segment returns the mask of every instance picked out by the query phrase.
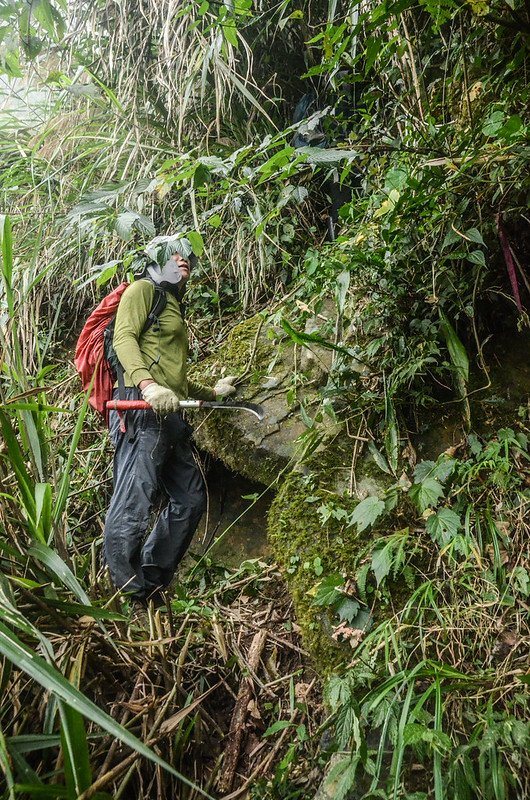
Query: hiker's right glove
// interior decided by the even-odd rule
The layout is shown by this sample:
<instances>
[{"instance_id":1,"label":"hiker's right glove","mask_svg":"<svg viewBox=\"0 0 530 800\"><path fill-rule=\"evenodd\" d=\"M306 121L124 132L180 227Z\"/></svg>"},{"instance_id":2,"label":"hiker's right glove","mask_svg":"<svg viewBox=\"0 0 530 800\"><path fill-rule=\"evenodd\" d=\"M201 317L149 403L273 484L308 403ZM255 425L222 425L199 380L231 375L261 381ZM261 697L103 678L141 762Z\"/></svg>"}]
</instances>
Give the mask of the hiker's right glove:
<instances>
[{"instance_id":1,"label":"hiker's right glove","mask_svg":"<svg viewBox=\"0 0 530 800\"><path fill-rule=\"evenodd\" d=\"M227 376L220 379L216 384L214 388L215 393L217 398L225 397L236 392L236 388L233 384L236 379L236 376Z\"/></svg>"},{"instance_id":2,"label":"hiker's right glove","mask_svg":"<svg viewBox=\"0 0 530 800\"><path fill-rule=\"evenodd\" d=\"M155 383L151 383L142 390L142 397L152 408L157 414L165 414L179 410L179 399L172 390Z\"/></svg>"}]
</instances>

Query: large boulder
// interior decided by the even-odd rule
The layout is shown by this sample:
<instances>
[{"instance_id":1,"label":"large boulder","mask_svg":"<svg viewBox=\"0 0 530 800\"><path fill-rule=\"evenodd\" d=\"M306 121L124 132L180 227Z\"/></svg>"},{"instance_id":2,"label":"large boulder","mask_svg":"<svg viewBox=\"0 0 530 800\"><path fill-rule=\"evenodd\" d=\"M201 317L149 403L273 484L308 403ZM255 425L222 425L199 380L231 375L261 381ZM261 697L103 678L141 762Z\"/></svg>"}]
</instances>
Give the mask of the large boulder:
<instances>
[{"instance_id":1,"label":"large boulder","mask_svg":"<svg viewBox=\"0 0 530 800\"><path fill-rule=\"evenodd\" d=\"M201 412L196 419L195 437L198 445L225 463L230 469L274 489L276 493L269 512L268 535L273 552L288 582L306 644L321 672L329 672L348 657L348 649L333 636L336 624L332 613L314 603L314 591L322 579L331 574L352 575L365 548L374 533L359 535L347 521L359 499L385 491L389 479L368 456L355 460L355 474L352 473L352 458L358 448L338 420L321 412L321 399L318 389L325 382L331 359L330 350L296 346L285 333L267 325L261 317L255 317L235 327L216 355L202 364L194 377L209 382L221 374L239 376L241 381L236 398L262 404L266 416L262 422L242 411Z\"/></svg>"}]
</instances>

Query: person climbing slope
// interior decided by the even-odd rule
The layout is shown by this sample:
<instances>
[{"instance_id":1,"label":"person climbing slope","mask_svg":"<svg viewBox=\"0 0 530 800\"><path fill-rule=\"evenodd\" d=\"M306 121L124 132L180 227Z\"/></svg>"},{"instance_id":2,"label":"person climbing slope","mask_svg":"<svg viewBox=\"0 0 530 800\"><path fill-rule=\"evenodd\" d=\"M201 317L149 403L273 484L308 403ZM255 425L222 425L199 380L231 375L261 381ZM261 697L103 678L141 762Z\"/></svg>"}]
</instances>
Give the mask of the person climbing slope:
<instances>
[{"instance_id":1,"label":"person climbing slope","mask_svg":"<svg viewBox=\"0 0 530 800\"><path fill-rule=\"evenodd\" d=\"M191 430L179 410L178 401L189 398L208 400L225 397L235 392L232 376L221 379L212 390L187 379L188 336L183 314L182 300L190 272L190 260L177 251L162 268L155 262L150 263L142 276L126 289L119 304L114 329L113 345L124 372L125 400L143 399L150 404L151 409L127 411L126 430L122 431L118 412L111 412L109 422L110 435L114 446L114 488L104 528L104 554L113 584L145 605L150 598L156 600L172 580L176 567L186 552L204 509L205 495L202 476L194 457L190 438ZM167 302L155 323L144 332L144 326L153 306L156 286L166 292ZM153 503L162 493L166 501L150 533L146 535Z\"/></svg>"}]
</instances>

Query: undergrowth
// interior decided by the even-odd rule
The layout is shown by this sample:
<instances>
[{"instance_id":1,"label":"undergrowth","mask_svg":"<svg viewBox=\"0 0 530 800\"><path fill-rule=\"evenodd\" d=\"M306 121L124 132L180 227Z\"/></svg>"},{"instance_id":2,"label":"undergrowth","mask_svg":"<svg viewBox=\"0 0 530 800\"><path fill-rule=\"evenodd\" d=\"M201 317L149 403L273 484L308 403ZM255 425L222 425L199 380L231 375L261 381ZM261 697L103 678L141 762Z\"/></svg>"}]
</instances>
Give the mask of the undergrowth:
<instances>
[{"instance_id":1,"label":"undergrowth","mask_svg":"<svg viewBox=\"0 0 530 800\"><path fill-rule=\"evenodd\" d=\"M13 0L0 11L0 70L9 77L12 97L29 76L45 93L29 115L3 114L1 123L0 232L2 251L0 418L2 429L1 647L3 655L0 759L8 796L77 797L134 792L171 797L184 780L202 780L186 758L196 746L216 754L202 791L213 791L216 770L224 770L212 733L219 735L205 658L221 671L223 698L237 694L233 676L245 669L235 616L223 592L241 598L241 585L259 594L267 570L182 586L166 623L152 613L146 647L124 630L124 607L113 609L100 581L96 554L109 479L101 430L86 431L86 400L77 396L69 356L81 318L107 287L128 275L154 235L187 235L200 262L188 299L194 358L217 351L235 321L264 310L279 340L332 353L322 381L294 373L287 400L306 426L305 453L316 453L330 420L347 432L352 476L344 509L339 498L314 506L315 519L375 532L355 575L325 574L322 560L309 562L315 577L328 582L315 599L334 615L352 663L332 680L326 696L331 715L324 731L296 693L297 679L272 671L261 688L272 708L257 709L270 733L246 755L256 798L303 797L313 790L329 762L328 782L334 797L522 799L528 788L527 659L528 540L526 522L528 448L525 431L510 423L488 440L474 435L473 399L489 386L498 327L509 337L527 326L528 285L528 6L521 0L402 2L191 2L93 3ZM436 414L441 400L457 408L467 437L454 452L415 465L411 440L426 409ZM365 443L389 486L352 508L356 467ZM400 530L383 531L384 515L405 502L409 524ZM296 762L320 750L321 758L305 783ZM312 380L316 401L305 408L297 390ZM224 641L218 613L228 614L230 647ZM272 738L271 760L252 762ZM141 676L138 686L123 685L131 668ZM181 656L190 673L190 684L178 671ZM363 625L351 627L362 610Z\"/></svg>"}]
</instances>

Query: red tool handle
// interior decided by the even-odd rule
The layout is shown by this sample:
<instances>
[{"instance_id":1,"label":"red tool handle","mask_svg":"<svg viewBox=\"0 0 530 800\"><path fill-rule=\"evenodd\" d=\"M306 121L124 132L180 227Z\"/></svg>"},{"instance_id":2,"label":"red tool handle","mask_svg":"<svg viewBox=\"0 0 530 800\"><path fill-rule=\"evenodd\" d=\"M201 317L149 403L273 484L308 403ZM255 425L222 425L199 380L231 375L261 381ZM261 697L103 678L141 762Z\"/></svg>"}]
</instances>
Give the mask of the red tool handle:
<instances>
[{"instance_id":1,"label":"red tool handle","mask_svg":"<svg viewBox=\"0 0 530 800\"><path fill-rule=\"evenodd\" d=\"M118 400L111 400L106 402L106 406L108 410L120 411L135 410L144 410L152 408L146 401L140 400L132 400L128 401Z\"/></svg>"}]
</instances>

